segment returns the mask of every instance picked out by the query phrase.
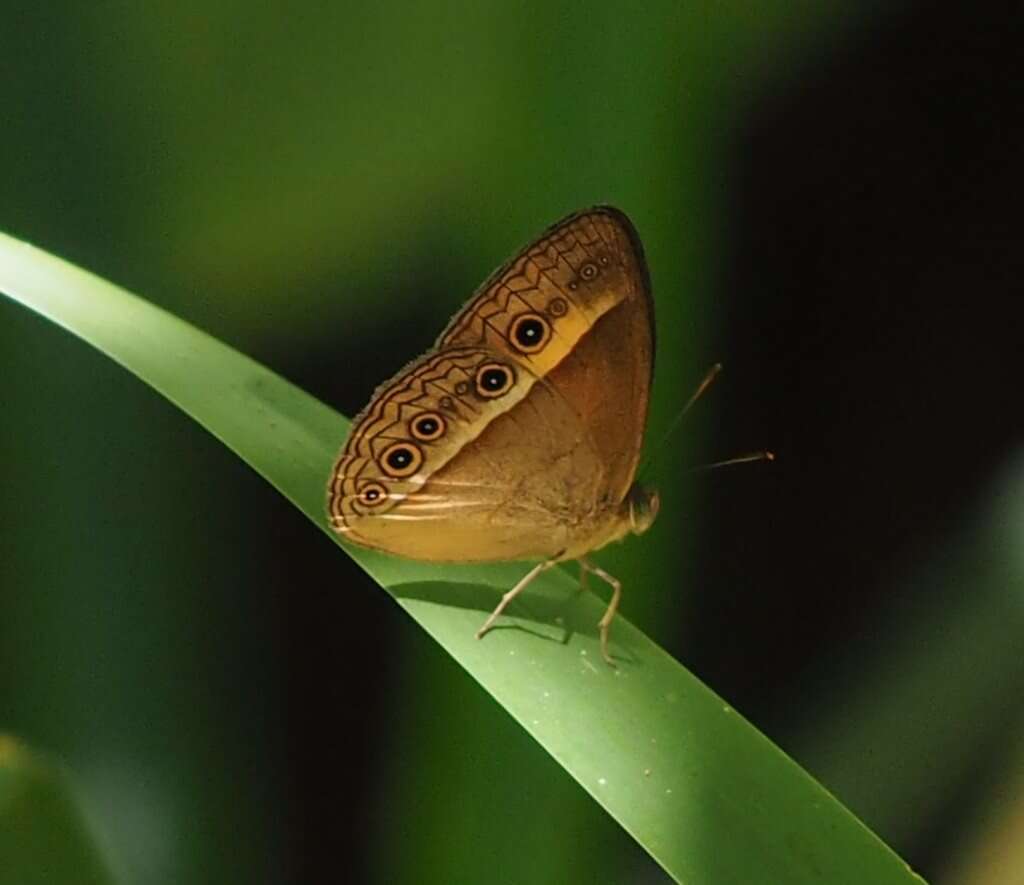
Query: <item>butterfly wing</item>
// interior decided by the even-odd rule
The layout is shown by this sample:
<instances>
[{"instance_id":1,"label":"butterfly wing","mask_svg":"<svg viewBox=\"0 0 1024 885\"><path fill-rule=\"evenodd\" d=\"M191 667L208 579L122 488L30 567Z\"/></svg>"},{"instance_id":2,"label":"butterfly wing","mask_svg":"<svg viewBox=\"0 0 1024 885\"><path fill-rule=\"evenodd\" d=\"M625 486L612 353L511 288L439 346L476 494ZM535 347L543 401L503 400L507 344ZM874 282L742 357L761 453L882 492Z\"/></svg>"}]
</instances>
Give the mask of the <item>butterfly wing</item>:
<instances>
[{"instance_id":1,"label":"butterfly wing","mask_svg":"<svg viewBox=\"0 0 1024 885\"><path fill-rule=\"evenodd\" d=\"M416 559L474 561L555 557L599 535L632 484L641 446L653 365L653 310L647 273L639 241L629 220L619 211L602 206L566 217L496 272L449 325L432 350L376 390L369 406L355 421L328 488L328 509L333 529L357 543Z\"/></svg>"},{"instance_id":2,"label":"butterfly wing","mask_svg":"<svg viewBox=\"0 0 1024 885\"><path fill-rule=\"evenodd\" d=\"M618 504L631 487L639 460L653 375L654 341L654 312L649 275L638 234L626 215L613 207L599 206L573 214L557 223L490 276L437 341L437 348L476 344L505 354L525 366L555 389L577 412L580 424L601 456L605 478L605 495Z\"/></svg>"}]
</instances>

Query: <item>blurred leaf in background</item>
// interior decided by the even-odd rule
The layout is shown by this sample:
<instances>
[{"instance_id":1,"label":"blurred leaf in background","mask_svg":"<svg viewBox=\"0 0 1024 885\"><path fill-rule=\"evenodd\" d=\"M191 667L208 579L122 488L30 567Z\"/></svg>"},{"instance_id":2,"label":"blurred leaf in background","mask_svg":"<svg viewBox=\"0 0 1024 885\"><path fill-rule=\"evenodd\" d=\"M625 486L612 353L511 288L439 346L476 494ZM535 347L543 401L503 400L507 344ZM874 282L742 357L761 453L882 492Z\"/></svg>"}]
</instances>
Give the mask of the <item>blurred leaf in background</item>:
<instances>
[{"instance_id":1,"label":"blurred leaf in background","mask_svg":"<svg viewBox=\"0 0 1024 885\"><path fill-rule=\"evenodd\" d=\"M0 734L0 884L5 885L48 885L59 882L75 882L81 885L106 885L114 881L106 863L96 845L96 839L82 818L67 777L58 768L35 756L9 736Z\"/></svg>"},{"instance_id":2,"label":"blurred leaf in background","mask_svg":"<svg viewBox=\"0 0 1024 885\"><path fill-rule=\"evenodd\" d=\"M1020 29L978 10L940 17L926 4L885 7L790 3L647 6L639 17L614 4L305 5L62 3L5 9L0 227L125 284L251 354L352 415L375 385L427 345L472 288L515 247L567 211L604 200L623 206L641 228L654 278L660 344L650 437L655 440L709 362L726 362L721 387L659 460L664 513L650 535L602 554L602 564L626 578L624 611L795 754L923 871L941 872L954 834L985 804L973 786L1000 769L1019 736L1019 570L996 566L982 583L966 576L990 553L985 506L1024 438L1009 392L993 379L1017 378L1005 309L1019 278L1020 81L1003 70ZM99 355L10 305L0 305L3 493L0 509L0 726L64 760L76 774L96 824L133 881L303 880L339 865L357 881L664 881L662 873L541 751L286 504L190 422ZM687 480L689 465L760 445L780 449L778 468ZM345 629L353 615L380 628L367 636ZM645 586L677 586L672 596L644 594Z\"/></svg>"}]
</instances>

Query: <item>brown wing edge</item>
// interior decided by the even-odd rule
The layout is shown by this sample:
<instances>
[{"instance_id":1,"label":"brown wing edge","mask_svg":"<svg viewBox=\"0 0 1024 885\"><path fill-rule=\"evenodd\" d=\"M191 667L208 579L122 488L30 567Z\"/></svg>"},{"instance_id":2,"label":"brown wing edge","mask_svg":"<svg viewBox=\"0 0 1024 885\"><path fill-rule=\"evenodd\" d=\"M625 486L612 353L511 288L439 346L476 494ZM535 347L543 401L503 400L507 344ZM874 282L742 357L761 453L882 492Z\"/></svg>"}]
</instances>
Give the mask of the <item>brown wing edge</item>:
<instances>
[{"instance_id":1,"label":"brown wing edge","mask_svg":"<svg viewBox=\"0 0 1024 885\"><path fill-rule=\"evenodd\" d=\"M656 340L653 294L649 269L641 239L632 221L624 211L608 204L596 204L590 207L575 211L558 220L515 252L510 258L499 266L480 284L465 304L470 304L482 293L491 289L500 277L536 243L550 236L561 227L587 215L606 215L626 233L632 247L640 275L650 328L652 350L651 365L651 383L653 383ZM461 308L453 317L435 341L435 347L439 346L463 315L465 308Z\"/></svg>"}]
</instances>

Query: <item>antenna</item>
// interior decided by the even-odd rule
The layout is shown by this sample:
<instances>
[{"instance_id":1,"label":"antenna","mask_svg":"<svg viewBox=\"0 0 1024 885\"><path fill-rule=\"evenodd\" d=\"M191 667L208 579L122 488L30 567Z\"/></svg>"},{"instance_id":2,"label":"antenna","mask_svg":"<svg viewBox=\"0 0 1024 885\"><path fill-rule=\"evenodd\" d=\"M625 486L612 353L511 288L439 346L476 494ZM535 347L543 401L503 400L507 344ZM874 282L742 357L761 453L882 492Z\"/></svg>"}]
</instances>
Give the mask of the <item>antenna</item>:
<instances>
[{"instance_id":1,"label":"antenna","mask_svg":"<svg viewBox=\"0 0 1024 885\"><path fill-rule=\"evenodd\" d=\"M690 411L690 407L699 399L701 394L711 386L711 382L718 378L718 373L722 371L722 363L717 363L711 367L697 386L683 408L679 410L679 414L673 418L668 430L663 433L654 450L655 454L663 451L671 436L676 430L686 413ZM650 460L654 460L652 455Z\"/></svg>"},{"instance_id":2,"label":"antenna","mask_svg":"<svg viewBox=\"0 0 1024 885\"><path fill-rule=\"evenodd\" d=\"M707 389L722 370L722 363L715 363L707 372L690 398L673 420L659 442L654 452L644 463L638 471L648 468L659 454L664 451L668 439L675 431L683 418L689 410ZM702 472L721 467L760 461L775 461L775 456L773 452L766 450L761 450L689 469L691 473Z\"/></svg>"},{"instance_id":3,"label":"antenna","mask_svg":"<svg viewBox=\"0 0 1024 885\"><path fill-rule=\"evenodd\" d=\"M690 398L674 418L654 449L652 453L637 471L638 474L649 467L654 462L655 458L663 452L668 440L678 427L686 413L707 389L723 369L722 363L715 363L707 372Z\"/></svg>"},{"instance_id":4,"label":"antenna","mask_svg":"<svg viewBox=\"0 0 1024 885\"><path fill-rule=\"evenodd\" d=\"M761 461L774 461L776 457L773 452L766 450L750 453L724 460L691 468L689 472L702 472L721 467L745 463Z\"/></svg>"}]
</instances>

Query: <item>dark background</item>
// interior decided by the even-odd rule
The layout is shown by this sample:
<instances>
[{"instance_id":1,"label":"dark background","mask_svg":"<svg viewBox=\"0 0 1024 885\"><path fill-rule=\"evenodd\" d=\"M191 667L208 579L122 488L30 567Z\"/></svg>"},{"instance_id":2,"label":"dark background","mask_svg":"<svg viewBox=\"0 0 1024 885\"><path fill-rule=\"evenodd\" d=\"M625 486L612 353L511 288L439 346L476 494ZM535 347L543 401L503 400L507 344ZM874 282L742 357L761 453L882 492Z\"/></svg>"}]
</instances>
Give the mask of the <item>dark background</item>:
<instances>
[{"instance_id":1,"label":"dark background","mask_svg":"<svg viewBox=\"0 0 1024 885\"><path fill-rule=\"evenodd\" d=\"M665 509L652 533L599 556L626 583L623 611L826 784L931 882L1011 883L1024 774L1020 697L1024 686L1024 411L1020 408L1024 87L1020 78L1021 13L991 5L902 4L888 7L783 3L679 11L669 3L636 20L617 4L413 8L405 4L254 11L245 5L100 4L10 8L3 47L0 227L117 281L222 337L352 416L380 381L429 344L465 296L505 256L564 213L594 202L612 201L633 216L648 249L658 310L658 370L649 441L658 439L709 364L721 359L726 371L655 461ZM130 881L304 881L330 870L352 881L665 882L655 865L368 580L231 454L116 366L12 304L0 304L0 459L0 727L68 762L101 840ZM776 463L690 474L689 467L764 446L777 452Z\"/></svg>"}]
</instances>

